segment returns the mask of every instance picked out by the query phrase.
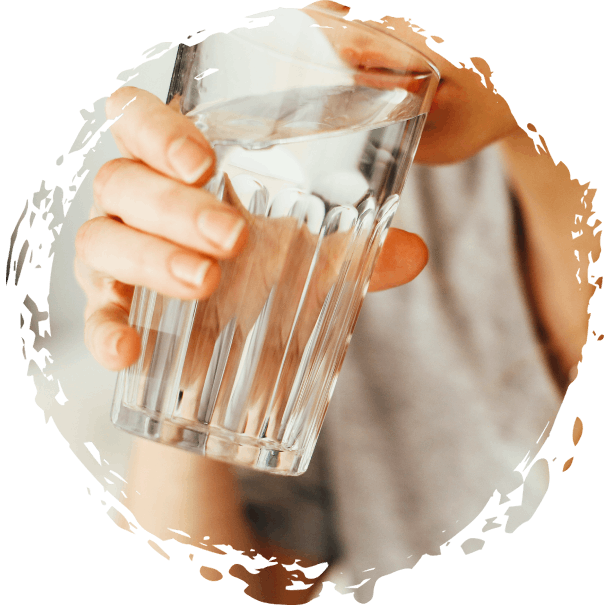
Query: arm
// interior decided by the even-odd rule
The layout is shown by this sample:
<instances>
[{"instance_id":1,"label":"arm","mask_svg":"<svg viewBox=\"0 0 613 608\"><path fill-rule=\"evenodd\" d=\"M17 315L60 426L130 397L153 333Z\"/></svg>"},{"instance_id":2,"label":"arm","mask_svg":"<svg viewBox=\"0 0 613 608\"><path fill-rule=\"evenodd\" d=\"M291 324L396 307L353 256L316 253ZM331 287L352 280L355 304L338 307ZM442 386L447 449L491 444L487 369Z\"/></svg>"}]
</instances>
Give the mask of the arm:
<instances>
[{"instance_id":1,"label":"arm","mask_svg":"<svg viewBox=\"0 0 613 608\"><path fill-rule=\"evenodd\" d=\"M113 126L113 134L124 157L105 164L94 179L94 206L90 219L77 234L76 275L87 296L85 342L98 362L109 369L120 370L135 362L140 350L140 336L127 322L134 285L141 285L173 297L185 299L206 299L217 287L220 274L218 260L236 257L247 243L249 228L238 212L200 188L212 175L215 159L212 149L191 121L146 92L125 86L112 96L106 106L110 118L123 114ZM298 557L307 568L315 562L255 539L243 515L231 466L153 443L137 441L130 468L127 505L144 528L164 539L172 527L188 533L195 547L206 535L211 537L206 544L229 544L241 551L253 549L267 558L276 557L279 563L292 564ZM406 282L418 274L427 261L426 247L418 237L401 231L390 231L373 279L373 288L380 289ZM261 600L291 603L304 601L317 591L317 583L305 591L285 591L291 577L281 565L265 568L260 576L252 577L239 570L233 574L251 583L247 593ZM397 265L399 255L407 262Z\"/></svg>"},{"instance_id":2,"label":"arm","mask_svg":"<svg viewBox=\"0 0 613 608\"><path fill-rule=\"evenodd\" d=\"M586 186L571 180L568 169L560 162L557 166L546 152L538 153L530 137L519 129L501 141L501 147L511 186L518 200L525 234L525 260L527 285L533 301L537 318L543 329L546 344L558 367L562 382L567 379L581 358L581 351L586 339L589 317L587 310L589 300L595 287L587 282L588 253L597 258L599 251L598 238L588 231L586 221L590 210L588 201L584 207L582 199ZM583 218L582 227L586 233L573 240L572 232L579 232L579 227L575 222L576 213Z\"/></svg>"},{"instance_id":3,"label":"arm","mask_svg":"<svg viewBox=\"0 0 613 608\"><path fill-rule=\"evenodd\" d=\"M141 439L135 440L129 469L126 504L142 527L162 540L176 536L168 528L179 530L189 534L191 545L201 548L209 549L215 545L228 545L247 554L260 554L269 559L275 556L277 565L268 567L253 576L238 565L231 568L231 574L249 584L246 593L257 600L270 603L290 604L305 603L320 590L319 582L302 579L306 583L314 583L308 589L287 591L286 587L291 583L290 575L281 564L293 564L298 558L302 566L308 567L318 563L291 551L270 545L253 534L244 516L238 496L234 471L231 465Z\"/></svg>"}]
</instances>

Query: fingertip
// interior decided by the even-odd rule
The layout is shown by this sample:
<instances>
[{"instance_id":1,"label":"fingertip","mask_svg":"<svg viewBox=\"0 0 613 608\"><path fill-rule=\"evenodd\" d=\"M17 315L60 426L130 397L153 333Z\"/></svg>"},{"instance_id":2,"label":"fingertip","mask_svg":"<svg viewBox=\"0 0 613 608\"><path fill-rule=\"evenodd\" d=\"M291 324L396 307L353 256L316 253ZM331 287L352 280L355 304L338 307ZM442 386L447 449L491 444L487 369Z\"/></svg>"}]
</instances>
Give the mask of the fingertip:
<instances>
[{"instance_id":1,"label":"fingertip","mask_svg":"<svg viewBox=\"0 0 613 608\"><path fill-rule=\"evenodd\" d=\"M87 312L85 324L85 345L96 361L106 369L113 371L119 371L133 364L138 358L141 348L140 337L137 331L128 325L128 311L120 306L112 303Z\"/></svg>"},{"instance_id":2,"label":"fingertip","mask_svg":"<svg viewBox=\"0 0 613 608\"><path fill-rule=\"evenodd\" d=\"M134 328L122 326L117 327L107 326L104 331L98 331L94 337L94 341L90 349L94 357L102 366L111 371L119 371L128 367L136 361L140 353L140 337Z\"/></svg>"},{"instance_id":3,"label":"fingertip","mask_svg":"<svg viewBox=\"0 0 613 608\"><path fill-rule=\"evenodd\" d=\"M391 228L375 267L368 291L378 291L395 287L405 284L413 280L420 274L427 264L429 256L429 252L426 244L418 235L401 230Z\"/></svg>"},{"instance_id":4,"label":"fingertip","mask_svg":"<svg viewBox=\"0 0 613 608\"><path fill-rule=\"evenodd\" d=\"M203 149L210 160L203 172L193 185L198 187L202 187L212 179L217 170L217 156L214 148L208 140L192 121L188 119L188 124L191 132L194 138Z\"/></svg>"},{"instance_id":5,"label":"fingertip","mask_svg":"<svg viewBox=\"0 0 613 608\"><path fill-rule=\"evenodd\" d=\"M134 328L130 327L121 330L118 335L112 348L112 362L117 366L117 370L123 369L130 366L137 360L140 353L140 337Z\"/></svg>"},{"instance_id":6,"label":"fingertip","mask_svg":"<svg viewBox=\"0 0 613 608\"><path fill-rule=\"evenodd\" d=\"M413 266L415 274L413 278L415 278L427 265L429 258L429 250L426 244L419 235L412 233L405 233L406 235L407 243L412 253L414 262Z\"/></svg>"},{"instance_id":7,"label":"fingertip","mask_svg":"<svg viewBox=\"0 0 613 608\"><path fill-rule=\"evenodd\" d=\"M404 276L401 284L409 282L415 279L423 270L426 266L429 258L429 251L424 241L419 235L399 230L394 230L394 234L392 244L395 263L394 267L400 274L400 270L404 272Z\"/></svg>"},{"instance_id":8,"label":"fingertip","mask_svg":"<svg viewBox=\"0 0 613 608\"><path fill-rule=\"evenodd\" d=\"M221 280L222 271L218 263L213 260L207 271L203 282L200 288L191 299L208 299L218 287Z\"/></svg>"},{"instance_id":9,"label":"fingertip","mask_svg":"<svg viewBox=\"0 0 613 608\"><path fill-rule=\"evenodd\" d=\"M250 232L248 222L245 221L241 231L235 243L233 250L233 254L236 254L243 250L247 243L249 239Z\"/></svg>"},{"instance_id":10,"label":"fingertip","mask_svg":"<svg viewBox=\"0 0 613 608\"><path fill-rule=\"evenodd\" d=\"M205 186L213 177L215 173L216 167L215 159L213 155L213 162L196 181L188 185L195 187L200 188Z\"/></svg>"}]
</instances>

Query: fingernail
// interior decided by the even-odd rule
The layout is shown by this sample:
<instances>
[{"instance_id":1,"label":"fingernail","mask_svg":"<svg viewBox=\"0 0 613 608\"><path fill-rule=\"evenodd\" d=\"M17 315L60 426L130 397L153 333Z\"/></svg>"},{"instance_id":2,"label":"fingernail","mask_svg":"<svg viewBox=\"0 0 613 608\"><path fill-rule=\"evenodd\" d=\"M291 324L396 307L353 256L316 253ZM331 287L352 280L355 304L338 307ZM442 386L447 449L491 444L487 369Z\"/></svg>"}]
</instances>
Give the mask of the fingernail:
<instances>
[{"instance_id":1,"label":"fingernail","mask_svg":"<svg viewBox=\"0 0 613 608\"><path fill-rule=\"evenodd\" d=\"M211 261L194 258L194 256L183 252L177 252L170 260L170 269L173 275L178 279L195 287L200 287L203 283L205 277L211 265Z\"/></svg>"},{"instance_id":2,"label":"fingernail","mask_svg":"<svg viewBox=\"0 0 613 608\"><path fill-rule=\"evenodd\" d=\"M173 168L185 183L195 183L211 165L213 161L210 153L205 150L202 146L188 137L182 137L172 143L168 151L168 157Z\"/></svg>"},{"instance_id":3,"label":"fingernail","mask_svg":"<svg viewBox=\"0 0 613 608\"><path fill-rule=\"evenodd\" d=\"M235 214L219 210L208 209L202 212L198 219L198 227L201 233L211 242L222 249L231 251L245 227L245 220L241 217Z\"/></svg>"}]
</instances>

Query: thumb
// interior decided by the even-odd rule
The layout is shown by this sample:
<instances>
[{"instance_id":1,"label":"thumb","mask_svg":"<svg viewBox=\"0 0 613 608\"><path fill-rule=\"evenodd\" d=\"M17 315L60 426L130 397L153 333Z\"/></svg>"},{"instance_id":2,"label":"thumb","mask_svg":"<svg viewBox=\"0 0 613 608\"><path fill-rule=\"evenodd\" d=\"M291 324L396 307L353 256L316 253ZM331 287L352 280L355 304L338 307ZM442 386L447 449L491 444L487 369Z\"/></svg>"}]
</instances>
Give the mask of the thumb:
<instances>
[{"instance_id":1,"label":"thumb","mask_svg":"<svg viewBox=\"0 0 613 608\"><path fill-rule=\"evenodd\" d=\"M402 285L411 281L418 276L425 266L428 260L428 249L423 240L416 234L397 229L391 228L388 233L387 237L376 263L369 287L369 292L379 291Z\"/></svg>"}]
</instances>

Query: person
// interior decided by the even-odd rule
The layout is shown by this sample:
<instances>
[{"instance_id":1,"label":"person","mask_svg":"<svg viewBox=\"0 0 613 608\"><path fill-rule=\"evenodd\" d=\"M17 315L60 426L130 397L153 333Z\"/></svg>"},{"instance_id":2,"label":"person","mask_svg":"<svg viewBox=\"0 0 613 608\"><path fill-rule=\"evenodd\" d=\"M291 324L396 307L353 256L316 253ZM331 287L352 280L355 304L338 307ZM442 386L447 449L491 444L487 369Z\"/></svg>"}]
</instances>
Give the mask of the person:
<instances>
[{"instance_id":1,"label":"person","mask_svg":"<svg viewBox=\"0 0 613 608\"><path fill-rule=\"evenodd\" d=\"M249 594L269 602L302 603L317 593L317 583L304 590L285 590L290 574L281 566L300 558L302 565L330 561L331 569L323 575L366 602L377 577L414 564L423 554L433 554L479 512L495 488L504 496L518 484L514 470L554 415L578 361L587 331L587 305L593 289L586 280L586 260L598 250L594 238L571 239L576 214L586 215L585 187L571 180L564 165L554 165L543 142L539 152L493 87L487 63L474 57L475 70L456 67L432 51L403 19L389 19L372 27L394 26L396 34L431 58L442 74L404 195L413 202L400 207L396 225L417 228L423 237L398 227L391 229L376 265L368 295L310 471L302 478L284 479L245 474L232 466L139 440L132 458L128 505L143 526L163 539L173 535L168 529L182 529L198 546L223 544L277 558L279 564L254 577L239 569L231 573L250 582ZM109 119L124 114L111 129L123 157L103 165L94 181L94 203L90 217L77 234L75 272L87 296L85 342L99 363L115 371L134 363L140 349L139 335L127 322L134 284L184 299L208 298L221 279L218 262L237 256L250 237L242 216L201 188L215 172L215 152L192 122L148 93L125 86L113 94L106 105ZM326 1L315 5L346 15L348 9ZM583 281L576 280L578 254Z\"/></svg>"}]
</instances>

